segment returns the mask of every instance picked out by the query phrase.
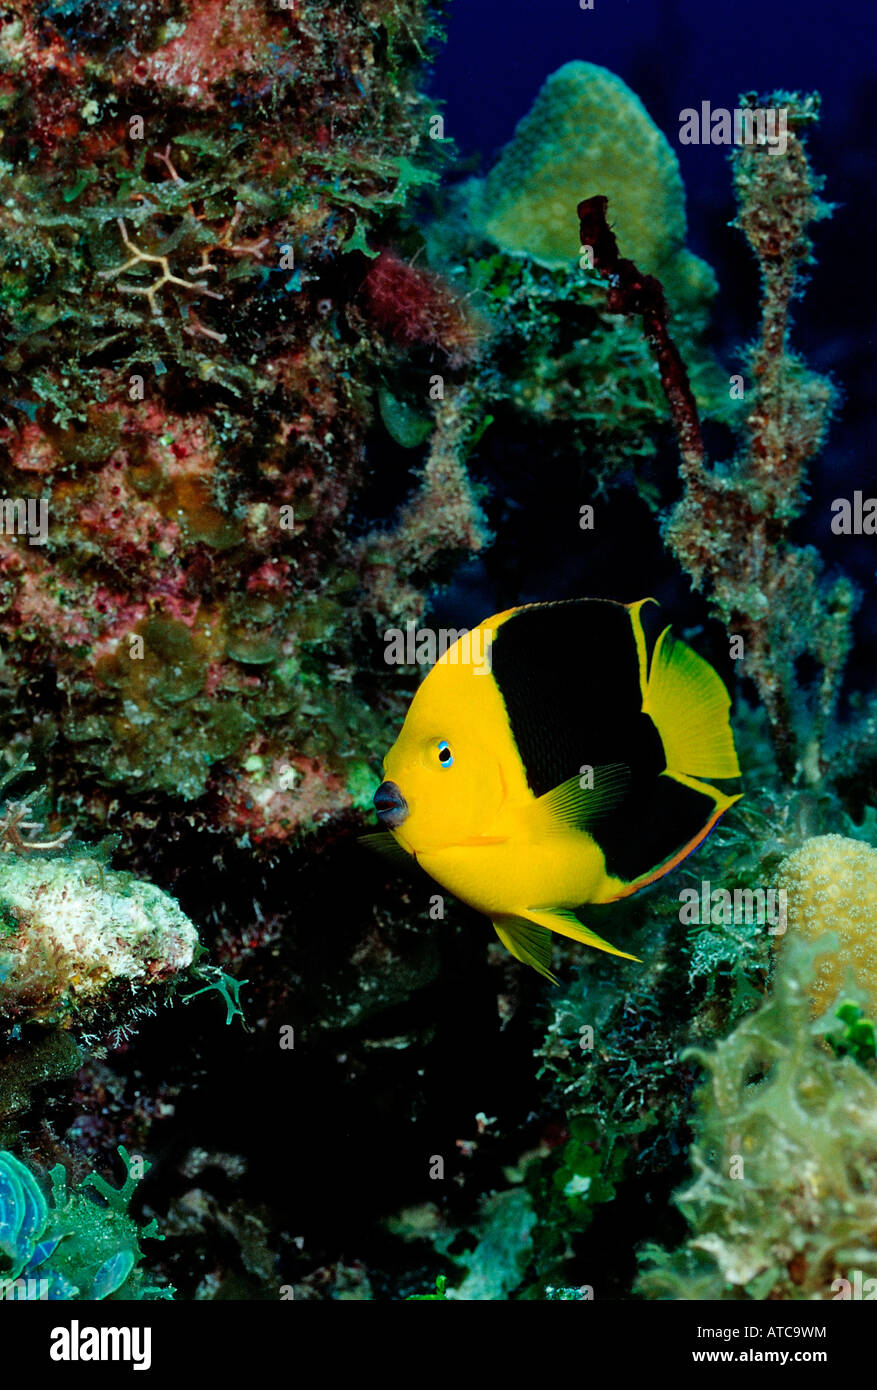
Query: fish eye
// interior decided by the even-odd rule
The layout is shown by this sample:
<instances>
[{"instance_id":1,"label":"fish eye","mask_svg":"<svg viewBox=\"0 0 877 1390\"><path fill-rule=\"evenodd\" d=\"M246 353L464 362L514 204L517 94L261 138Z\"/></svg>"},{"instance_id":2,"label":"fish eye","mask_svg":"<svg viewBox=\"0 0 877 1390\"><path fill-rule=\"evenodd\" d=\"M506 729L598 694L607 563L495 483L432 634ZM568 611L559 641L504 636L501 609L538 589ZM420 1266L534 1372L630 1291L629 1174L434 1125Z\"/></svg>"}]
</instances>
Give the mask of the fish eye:
<instances>
[{"instance_id":1,"label":"fish eye","mask_svg":"<svg viewBox=\"0 0 877 1390\"><path fill-rule=\"evenodd\" d=\"M437 747L439 762L443 768L450 768L454 763L454 759L452 751L448 742L444 740L440 740Z\"/></svg>"}]
</instances>

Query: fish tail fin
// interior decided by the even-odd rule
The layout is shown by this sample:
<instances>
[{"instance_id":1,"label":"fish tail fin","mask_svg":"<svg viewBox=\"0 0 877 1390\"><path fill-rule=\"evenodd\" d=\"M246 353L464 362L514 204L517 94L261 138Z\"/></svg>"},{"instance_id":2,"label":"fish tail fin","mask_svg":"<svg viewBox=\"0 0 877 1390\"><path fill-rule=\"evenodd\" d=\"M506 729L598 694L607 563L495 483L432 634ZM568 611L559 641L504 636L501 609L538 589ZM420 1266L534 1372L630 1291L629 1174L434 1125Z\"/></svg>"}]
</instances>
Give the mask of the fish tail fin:
<instances>
[{"instance_id":1,"label":"fish tail fin","mask_svg":"<svg viewBox=\"0 0 877 1390\"><path fill-rule=\"evenodd\" d=\"M678 780L705 778L737 778L740 772L729 716L731 701L725 685L712 666L666 628L660 635L653 651L643 709L655 724L664 748L668 774ZM697 789L721 798L715 789L702 786Z\"/></svg>"},{"instance_id":2,"label":"fish tail fin","mask_svg":"<svg viewBox=\"0 0 877 1390\"><path fill-rule=\"evenodd\" d=\"M638 962L638 958L617 948L587 927L568 909L557 907L549 908L529 908L521 915L541 929L562 935L591 947L622 958Z\"/></svg>"}]
</instances>

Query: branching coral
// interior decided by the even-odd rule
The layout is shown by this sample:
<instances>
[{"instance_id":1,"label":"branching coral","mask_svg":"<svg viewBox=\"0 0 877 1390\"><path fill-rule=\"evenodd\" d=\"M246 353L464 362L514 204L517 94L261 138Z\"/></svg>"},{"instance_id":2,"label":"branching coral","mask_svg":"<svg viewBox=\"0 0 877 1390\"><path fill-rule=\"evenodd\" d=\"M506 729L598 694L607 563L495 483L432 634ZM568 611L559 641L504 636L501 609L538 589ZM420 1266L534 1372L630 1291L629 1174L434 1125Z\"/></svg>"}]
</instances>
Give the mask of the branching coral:
<instances>
[{"instance_id":1,"label":"branching coral","mask_svg":"<svg viewBox=\"0 0 877 1390\"><path fill-rule=\"evenodd\" d=\"M788 146L782 155L765 142L742 145L734 154L740 225L762 266L762 321L760 341L747 354L745 444L732 464L708 468L695 403L682 360L669 333L667 311L660 284L620 257L600 199L593 198L580 205L582 241L593 248L597 266L614 278L609 302L622 312L642 315L646 335L653 346L681 447L684 494L665 524L666 539L695 584L708 588L714 608L730 633L743 639L747 672L756 684L769 715L778 761L788 777L798 769L815 783L826 770L825 733L849 650L856 593L848 579L822 584L820 558L814 549L795 546L787 537L791 522L801 513L806 497L806 465L823 441L835 394L830 382L809 372L789 347L790 303L800 291L801 267L812 259L807 225L831 212L818 196L823 182L810 169L805 146L806 130L818 117L818 98L779 92L762 104L787 111ZM818 688L809 708L800 696L797 662L807 655L821 666Z\"/></svg>"},{"instance_id":2,"label":"branching coral","mask_svg":"<svg viewBox=\"0 0 877 1390\"><path fill-rule=\"evenodd\" d=\"M778 92L761 104L787 111L788 142L782 155L762 142L740 146L734 156L738 219L762 270L762 317L760 338L746 357L744 445L733 463L710 470L696 444L683 449L684 494L665 527L667 540L696 585L708 588L716 611L729 630L745 641L745 669L755 683L769 715L778 757L787 775L799 766L813 782L826 771L825 733L850 645L855 591L846 578L824 585L817 551L792 544L789 528L806 501L806 465L822 444L836 395L829 381L808 371L789 346L790 302L800 293L802 268L812 261L808 225L831 212L819 196L823 182L811 171L805 145L806 130L818 118L818 98ZM801 698L797 664L804 655L817 662L822 673L809 708Z\"/></svg>"}]
</instances>

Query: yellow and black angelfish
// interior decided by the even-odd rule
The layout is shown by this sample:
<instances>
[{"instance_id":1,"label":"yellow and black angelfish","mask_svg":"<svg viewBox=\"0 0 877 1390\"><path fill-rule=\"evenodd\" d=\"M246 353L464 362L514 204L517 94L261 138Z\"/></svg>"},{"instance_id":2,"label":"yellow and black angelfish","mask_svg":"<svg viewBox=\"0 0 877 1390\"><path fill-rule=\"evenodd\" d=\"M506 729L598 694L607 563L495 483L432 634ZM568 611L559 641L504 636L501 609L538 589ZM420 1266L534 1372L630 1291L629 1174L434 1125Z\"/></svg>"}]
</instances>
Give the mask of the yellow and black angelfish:
<instances>
[{"instance_id":1,"label":"yellow and black angelfish","mask_svg":"<svg viewBox=\"0 0 877 1390\"><path fill-rule=\"evenodd\" d=\"M730 698L721 679L707 662L665 628L649 650L641 612L646 599L630 605L586 599L513 608L488 619L456 642L432 668L414 696L399 737L383 763L385 779L373 798L379 818L390 834L365 837L405 851L441 886L489 917L510 952L550 979L551 931L633 960L584 926L572 910L588 903L606 903L631 894L667 873L703 840L721 816L738 798L711 784L741 775L729 721Z\"/></svg>"}]
</instances>

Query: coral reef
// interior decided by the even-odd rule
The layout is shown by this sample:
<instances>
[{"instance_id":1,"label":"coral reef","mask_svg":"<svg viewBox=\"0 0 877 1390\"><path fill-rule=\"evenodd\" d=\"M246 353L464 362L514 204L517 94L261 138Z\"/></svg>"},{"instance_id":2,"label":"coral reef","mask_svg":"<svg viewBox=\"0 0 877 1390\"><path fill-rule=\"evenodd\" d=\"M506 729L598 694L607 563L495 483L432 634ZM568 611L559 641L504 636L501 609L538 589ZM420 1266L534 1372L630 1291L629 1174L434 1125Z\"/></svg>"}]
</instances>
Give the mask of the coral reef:
<instances>
[{"instance_id":1,"label":"coral reef","mask_svg":"<svg viewBox=\"0 0 877 1390\"><path fill-rule=\"evenodd\" d=\"M47 791L4 806L0 838L0 1276L60 1298L306 1299L506 1299L832 1297L832 1282L874 1271L874 988L863 943L874 898L875 714L863 695L854 724L834 723L856 594L846 578L827 584L794 528L838 393L790 349L790 309L813 255L808 228L828 212L804 145L817 100L777 93L790 112L786 153L747 145L733 156L739 223L763 271L761 336L746 354L739 401L706 341L716 279L686 247L685 196L674 151L626 84L603 68L573 62L552 75L488 175L438 190L454 146L434 133L419 70L441 28L425 0L244 6L237 0L11 0L0 26L0 488L0 698L9 764L29 751ZM759 709L738 701L735 726L747 798L671 879L605 911L642 964L579 959L561 944L553 993L495 952L463 904L442 903L352 847L416 676L383 660L383 631L441 610L475 612L491 589L511 603L631 584L644 569L720 666L737 635ZM754 900L768 886L789 892L785 939L759 913L683 915L683 893L702 903L710 887ZM723 446L723 426L738 429L740 449L728 463L707 462ZM581 501L601 502L597 534L578 533ZM144 1226L135 1212L147 1152L154 1160ZM164 1239L147 1272L140 1246L160 1226ZM119 1150L129 1173L120 1191L108 1181ZM306 1141L278 1148L278 1131L291 1122ZM680 1183L689 1239L668 1202ZM575 209L585 199L588 235L576 238ZM634 1251L653 1244L638 1286Z\"/></svg>"},{"instance_id":2,"label":"coral reef","mask_svg":"<svg viewBox=\"0 0 877 1390\"><path fill-rule=\"evenodd\" d=\"M810 168L806 148L806 131L818 119L819 99L780 91L761 101L760 106L786 109L789 139L782 155L757 142L741 146L733 155L738 222L758 260L762 275L761 336L746 354L742 448L732 462L709 469L699 439L691 438L683 451L684 494L666 523L666 539L696 586L708 589L714 608L731 635L739 635L745 643L745 667L767 709L781 767L788 776L798 768L815 784L828 770L825 737L851 641L851 618L858 599L853 584L844 577L826 585L818 552L792 543L788 530L806 501L806 465L823 444L836 393L829 380L809 371L789 346L791 301L800 292L802 269L813 261L808 226L832 210L819 196L823 182ZM821 671L810 701L803 699L799 674L804 656L816 663ZM754 96L742 100L751 107L759 104Z\"/></svg>"},{"instance_id":3,"label":"coral reef","mask_svg":"<svg viewBox=\"0 0 877 1390\"><path fill-rule=\"evenodd\" d=\"M815 1012L822 1015L834 1004L844 987L846 974L851 971L873 1005L877 1005L877 976L875 972L873 934L877 911L877 848L836 834L813 837L781 864L777 883L788 895L788 932L781 942L783 954L799 940L814 942L830 931L839 939L835 949L821 956L810 989Z\"/></svg>"},{"instance_id":4,"label":"coral reef","mask_svg":"<svg viewBox=\"0 0 877 1390\"><path fill-rule=\"evenodd\" d=\"M42 1298L53 1300L144 1300L173 1298L173 1289L149 1283L141 1267L140 1239L159 1238L155 1221L142 1229L128 1211L137 1183L151 1165L119 1148L127 1170L125 1184L117 1190L98 1175L92 1175L77 1187L69 1190L64 1165L58 1164L51 1171L51 1204L33 1173L10 1152L0 1151L0 1286L4 1297L31 1301Z\"/></svg>"},{"instance_id":5,"label":"coral reef","mask_svg":"<svg viewBox=\"0 0 877 1390\"><path fill-rule=\"evenodd\" d=\"M287 840L360 803L368 765L354 746L381 747L396 715L372 615L356 594L374 573L356 509L371 475L369 437L381 423L380 395L415 396L427 436L446 397L427 394L432 376L446 384L448 407L478 338L471 314L440 281L390 250L411 197L436 177L437 146L427 138L428 110L412 79L438 29L421 0L373 0L353 11L319 2L250 12L233 0L198 0L180 13L161 3L136 11L135 37L84 7L14 1L0 36L3 171L8 190L0 216L4 350L0 365L0 474L7 494L47 505L47 533L35 545L13 526L0 535L0 633L4 637L7 722L14 732L39 724L39 742L62 800L101 825L115 796L199 803L203 821L251 843ZM381 577L384 606L398 622L422 616L428 584L483 542L483 529L465 468L465 441L442 422L440 450L457 458L440 476L427 464L419 499L387 534L395 568ZM384 516L406 499L411 459L383 465Z\"/></svg>"},{"instance_id":6,"label":"coral reef","mask_svg":"<svg viewBox=\"0 0 877 1390\"><path fill-rule=\"evenodd\" d=\"M787 518L798 514L805 499L806 465L821 443L834 389L812 375L788 348L788 302L799 289L798 268L809 253L805 222L823 210L802 147L803 129L816 112L814 99L783 96L795 130L786 169L768 167L757 145L735 154L741 218L766 259L762 342L751 351L743 445L736 464L708 467L687 353L660 282L621 256L602 192L581 203L581 241L594 255L580 273L587 290L609 277L608 314L640 317L654 361L654 383L666 397L682 454L683 497L665 531L688 573L694 553L714 556L694 577L711 583L729 639L740 634L762 709L738 711L741 758L749 779L748 800L677 875L642 901L622 905L625 941L642 961L632 981L597 963L569 970L570 980L550 1002L540 1068L539 1134L506 1131L504 1182L487 1201L408 1208L390 1221L391 1231L445 1258L450 1298L554 1298L630 1296L634 1272L616 1248L667 1222L656 1215L677 1183L693 1123L698 1183L678 1200L696 1231L678 1256L651 1254L655 1268L637 1287L650 1297L833 1297L832 1282L863 1268L843 1216L874 1163L872 1123L859 1124L873 1102L873 1024L854 999L868 1000L865 940L875 885L871 810L857 831L825 770L825 750L864 733L830 724L848 649L855 594L846 579L820 588L818 557L787 540ZM774 586L757 628L743 625L741 592L754 575ZM501 316L506 268L500 256L482 263L484 283ZM856 1233L867 1247L872 1213L864 1196L853 1214ZM815 702L806 701L803 651L817 660ZM832 930L814 975L803 946ZM544 356L522 383L536 397L547 374ZM693 1096L694 1063L707 1065L714 1083ZM813 1033L810 1016L814 991L821 1011L838 1010ZM523 260L517 285L536 283L540 273ZM692 918L680 910L690 884L699 908ZM768 699L776 672L786 684L783 699ZM809 1155L808 1126L818 1130L817 1155ZM825 834L840 823L860 839ZM861 968L857 985L848 973L854 951ZM722 1038L715 1053L689 1049ZM819 704L814 737L806 725ZM740 177L741 162L758 187Z\"/></svg>"},{"instance_id":7,"label":"coral reef","mask_svg":"<svg viewBox=\"0 0 877 1390\"><path fill-rule=\"evenodd\" d=\"M692 1041L705 1045L740 1022L764 1001L778 938L754 911L742 921L701 920L687 926L681 918L682 895L695 886L699 900L703 882L752 891L777 880L777 866L800 839L813 809L802 795L791 798L780 784L753 794L678 873L646 894L603 909L642 964L621 969L613 962L575 960L561 943L560 988L551 992L538 1014L537 1068L538 1122L506 1136L508 1158L491 1205L474 1203L450 1219L447 1210L435 1205L397 1213L388 1226L408 1242L423 1242L448 1261L449 1297L550 1298L549 1290L577 1282L596 1298L629 1297L635 1268L626 1241L636 1244L640 1225L649 1229L683 1175L681 1166L689 1144L695 1070ZM756 730L744 721L741 727L741 756L754 761ZM473 1293L472 1271L492 1266L490 1294ZM513 1237L526 1212L529 1217L518 1244Z\"/></svg>"},{"instance_id":8,"label":"coral reef","mask_svg":"<svg viewBox=\"0 0 877 1390\"><path fill-rule=\"evenodd\" d=\"M587 268L550 269L531 257L496 253L474 257L468 264L468 282L475 299L491 323L490 352L481 354L474 369L473 393L489 402L494 435L516 437L534 453L551 455L558 487L571 472L580 486L585 478L598 490L621 483L633 486L652 508L659 504L661 488L653 465L666 427L666 406L650 354L637 327L607 309L602 277ZM715 362L705 353L698 353L692 379L699 407L712 420L728 415ZM697 314L679 314L676 326L687 344L696 340Z\"/></svg>"},{"instance_id":9,"label":"coral reef","mask_svg":"<svg viewBox=\"0 0 877 1390\"><path fill-rule=\"evenodd\" d=\"M164 982L190 967L198 947L197 931L170 896L152 885L108 868L97 855L77 852L52 860L6 855L0 862L0 1022L6 1025L32 1021L84 1028L113 1003L124 1015L126 999L139 1015L160 996Z\"/></svg>"},{"instance_id":10,"label":"coral reef","mask_svg":"<svg viewBox=\"0 0 877 1390\"><path fill-rule=\"evenodd\" d=\"M772 995L712 1050L695 1054L709 1075L699 1094L692 1161L694 1180L675 1199L690 1227L689 1238L671 1254L653 1247L644 1253L648 1266L639 1279L638 1291L650 1298L832 1300L857 1269L867 1276L877 1274L877 1254L873 1241L877 1179L877 1080L850 1056L832 1056L810 1025L809 979L812 951L803 945L777 978Z\"/></svg>"}]
</instances>

